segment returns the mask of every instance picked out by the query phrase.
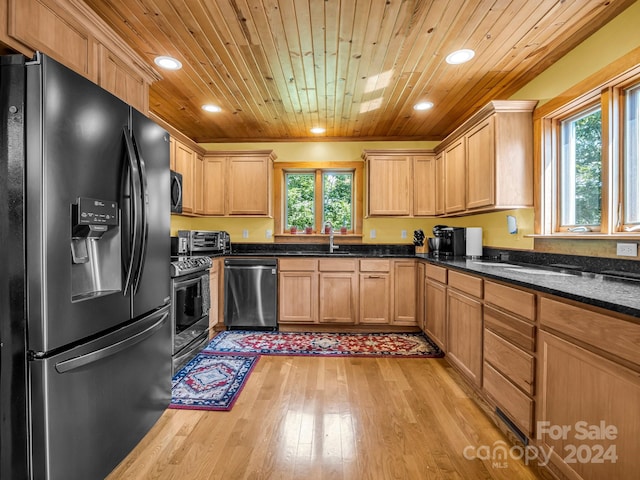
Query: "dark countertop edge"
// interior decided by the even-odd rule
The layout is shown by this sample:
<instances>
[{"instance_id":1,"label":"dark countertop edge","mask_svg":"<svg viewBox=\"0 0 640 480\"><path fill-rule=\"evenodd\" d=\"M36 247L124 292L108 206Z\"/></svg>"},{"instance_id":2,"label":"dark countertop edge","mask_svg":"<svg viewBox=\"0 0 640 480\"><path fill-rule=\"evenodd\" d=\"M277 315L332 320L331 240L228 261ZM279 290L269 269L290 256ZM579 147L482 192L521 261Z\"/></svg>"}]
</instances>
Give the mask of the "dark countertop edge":
<instances>
[{"instance_id":1,"label":"dark countertop edge","mask_svg":"<svg viewBox=\"0 0 640 480\"><path fill-rule=\"evenodd\" d=\"M485 272L479 272L473 269L465 268L459 265L455 265L445 260L434 259L425 255L418 254L416 257L438 266L442 266L447 268L465 272L478 276L500 281L504 283L520 286L527 289L549 294L568 299L614 312L624 314L633 317L632 321L640 324L640 310L626 305L622 305L588 297L583 296L564 291L546 287L524 281L515 280L498 275Z\"/></svg>"}]
</instances>

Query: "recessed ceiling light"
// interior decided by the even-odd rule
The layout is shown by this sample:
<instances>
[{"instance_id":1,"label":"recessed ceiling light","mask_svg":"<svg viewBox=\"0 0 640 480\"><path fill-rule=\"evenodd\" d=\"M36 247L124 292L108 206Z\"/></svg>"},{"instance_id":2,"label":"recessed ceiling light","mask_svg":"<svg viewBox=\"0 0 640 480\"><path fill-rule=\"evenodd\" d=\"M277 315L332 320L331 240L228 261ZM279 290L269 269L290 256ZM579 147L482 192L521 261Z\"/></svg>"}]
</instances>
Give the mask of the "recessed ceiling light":
<instances>
[{"instance_id":1,"label":"recessed ceiling light","mask_svg":"<svg viewBox=\"0 0 640 480\"><path fill-rule=\"evenodd\" d=\"M208 112L220 112L223 110L219 106L211 104L207 104L202 106L202 109Z\"/></svg>"},{"instance_id":2,"label":"recessed ceiling light","mask_svg":"<svg viewBox=\"0 0 640 480\"><path fill-rule=\"evenodd\" d=\"M453 52L446 57L446 62L450 64L454 64L455 65L464 63L470 60L475 56L475 52L470 49L462 49Z\"/></svg>"},{"instance_id":3,"label":"recessed ceiling light","mask_svg":"<svg viewBox=\"0 0 640 480\"><path fill-rule=\"evenodd\" d=\"M317 134L321 134L325 132L325 129L321 127L314 127L310 129L311 133Z\"/></svg>"},{"instance_id":4,"label":"recessed ceiling light","mask_svg":"<svg viewBox=\"0 0 640 480\"><path fill-rule=\"evenodd\" d=\"M415 104L413 108L418 111L421 111L431 109L434 105L433 103L428 101L423 101L425 102L420 102L416 104Z\"/></svg>"},{"instance_id":5,"label":"recessed ceiling light","mask_svg":"<svg viewBox=\"0 0 640 480\"><path fill-rule=\"evenodd\" d=\"M178 70L182 68L182 65L180 61L174 58L167 56L159 56L154 59L155 64L164 69L171 70Z\"/></svg>"}]
</instances>

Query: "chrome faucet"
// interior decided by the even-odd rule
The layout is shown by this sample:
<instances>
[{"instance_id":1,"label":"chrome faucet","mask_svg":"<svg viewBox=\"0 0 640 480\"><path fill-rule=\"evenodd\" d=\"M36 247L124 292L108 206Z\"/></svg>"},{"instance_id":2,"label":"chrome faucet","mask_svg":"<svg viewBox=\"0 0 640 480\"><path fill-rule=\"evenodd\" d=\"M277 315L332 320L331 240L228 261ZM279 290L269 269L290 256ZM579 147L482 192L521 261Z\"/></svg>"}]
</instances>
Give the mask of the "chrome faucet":
<instances>
[{"instance_id":1,"label":"chrome faucet","mask_svg":"<svg viewBox=\"0 0 640 480\"><path fill-rule=\"evenodd\" d=\"M328 226L329 228L329 253L333 253L335 249L339 249L339 245L334 245L334 234L333 227L330 221L325 222L325 227Z\"/></svg>"}]
</instances>

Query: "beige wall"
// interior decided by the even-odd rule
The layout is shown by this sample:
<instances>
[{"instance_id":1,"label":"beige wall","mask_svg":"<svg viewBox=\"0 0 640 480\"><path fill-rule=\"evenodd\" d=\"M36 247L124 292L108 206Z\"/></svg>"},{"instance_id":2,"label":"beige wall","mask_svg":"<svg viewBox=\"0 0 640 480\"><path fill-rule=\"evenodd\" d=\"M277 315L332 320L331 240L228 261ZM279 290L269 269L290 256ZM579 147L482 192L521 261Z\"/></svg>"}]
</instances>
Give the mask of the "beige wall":
<instances>
[{"instance_id":1,"label":"beige wall","mask_svg":"<svg viewBox=\"0 0 640 480\"><path fill-rule=\"evenodd\" d=\"M542 104L634 49L640 47L640 2L636 2L626 10L516 93L511 99L537 99ZM379 219L373 218L365 219L363 226L363 243L411 243L413 229L422 228L428 236L434 224L444 223L454 226L483 226L483 241L485 245L505 248L534 249L534 240L525 236L533 232L534 209L523 209L506 212L498 212L458 218L436 219L401 219L391 218ZM438 144L434 142L322 142L298 142L219 144L201 144L206 150L233 150L274 149L278 161L350 161L359 160L363 149L423 148L432 149ZM267 231L273 231L273 219L241 219L199 218L189 219L185 217L173 216L172 221L172 233L181 228L223 229L229 231L234 242L271 242ZM518 233L514 235L508 233L506 219L507 214L516 216L518 223ZM403 230L407 232L407 238L403 239L401 235ZM369 237L373 229L377 238ZM243 239L245 229L249 237Z\"/></svg>"}]
</instances>

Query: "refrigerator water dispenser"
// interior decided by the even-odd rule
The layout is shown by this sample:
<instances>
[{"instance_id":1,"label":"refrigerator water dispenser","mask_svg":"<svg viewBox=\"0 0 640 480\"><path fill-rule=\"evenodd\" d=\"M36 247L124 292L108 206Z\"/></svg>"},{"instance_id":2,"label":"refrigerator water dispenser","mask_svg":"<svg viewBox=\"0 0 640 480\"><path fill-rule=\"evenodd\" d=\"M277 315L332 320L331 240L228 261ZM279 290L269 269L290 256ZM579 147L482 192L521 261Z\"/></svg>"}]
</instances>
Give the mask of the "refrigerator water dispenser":
<instances>
[{"instance_id":1,"label":"refrigerator water dispenser","mask_svg":"<svg viewBox=\"0 0 640 480\"><path fill-rule=\"evenodd\" d=\"M80 197L76 204L71 204L72 228L71 236L72 288L72 302L80 301L122 291L122 280L121 237L119 211L117 202Z\"/></svg>"}]
</instances>

